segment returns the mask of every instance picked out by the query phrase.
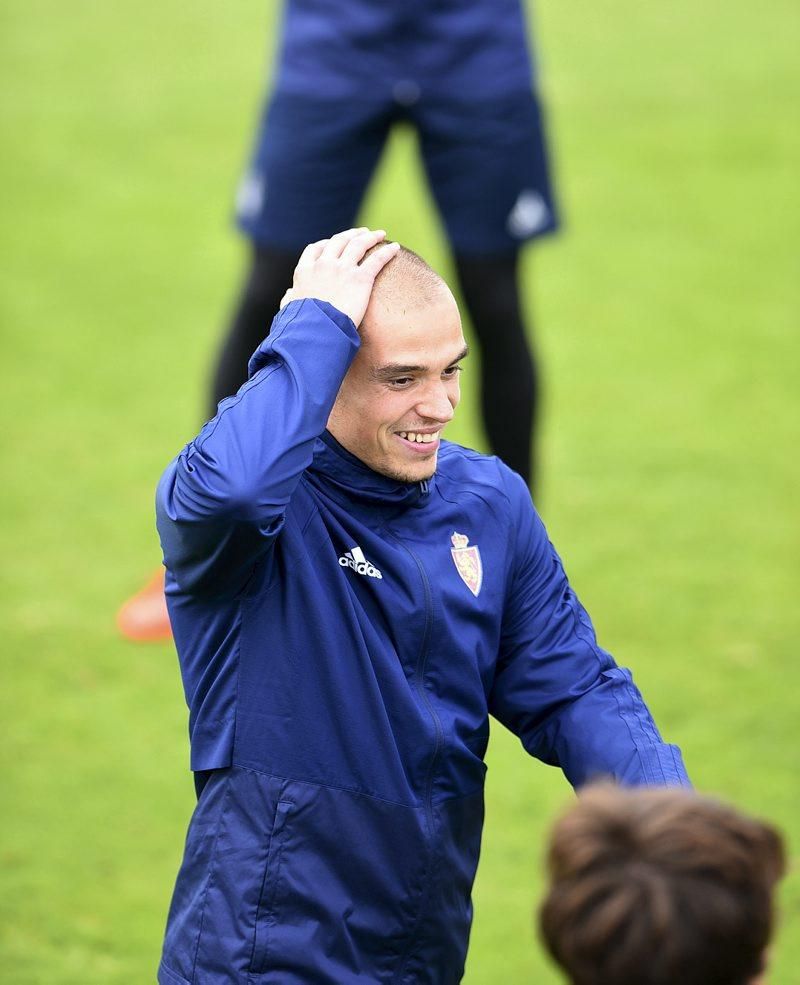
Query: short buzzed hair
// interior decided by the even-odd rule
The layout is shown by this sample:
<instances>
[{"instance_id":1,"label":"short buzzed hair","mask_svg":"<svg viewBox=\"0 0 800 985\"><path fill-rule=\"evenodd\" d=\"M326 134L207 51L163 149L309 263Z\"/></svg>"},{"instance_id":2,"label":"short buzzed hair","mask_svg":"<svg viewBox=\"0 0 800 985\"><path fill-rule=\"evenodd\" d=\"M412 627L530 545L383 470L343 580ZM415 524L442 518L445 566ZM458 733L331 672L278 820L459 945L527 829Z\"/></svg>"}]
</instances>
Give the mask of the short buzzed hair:
<instances>
[{"instance_id":1,"label":"short buzzed hair","mask_svg":"<svg viewBox=\"0 0 800 985\"><path fill-rule=\"evenodd\" d=\"M607 783L587 789L553 828L547 860L551 885L540 911L540 926L547 948L575 985L743 985L762 973L765 950L773 930L773 892L786 867L782 836L773 828L723 804L682 789L622 789Z\"/></svg>"},{"instance_id":2,"label":"short buzzed hair","mask_svg":"<svg viewBox=\"0 0 800 985\"><path fill-rule=\"evenodd\" d=\"M439 296L442 289L449 290L443 278L417 253L400 244L399 251L383 268L376 277L373 293L385 303L392 303L398 301L426 304ZM373 252L393 241L385 240L366 251L364 259Z\"/></svg>"}]
</instances>

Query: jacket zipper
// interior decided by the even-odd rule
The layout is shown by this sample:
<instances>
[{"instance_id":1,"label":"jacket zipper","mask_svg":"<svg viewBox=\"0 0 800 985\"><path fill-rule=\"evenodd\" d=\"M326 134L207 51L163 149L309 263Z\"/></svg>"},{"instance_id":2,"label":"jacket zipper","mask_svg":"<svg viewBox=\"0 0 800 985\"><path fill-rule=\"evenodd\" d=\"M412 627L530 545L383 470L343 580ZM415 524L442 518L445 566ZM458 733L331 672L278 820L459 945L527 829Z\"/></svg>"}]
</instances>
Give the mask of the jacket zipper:
<instances>
[{"instance_id":1,"label":"jacket zipper","mask_svg":"<svg viewBox=\"0 0 800 985\"><path fill-rule=\"evenodd\" d=\"M384 528L391 538L412 558L418 569L423 586L425 598L425 623L421 645L414 675L414 685L421 702L427 711L434 726L435 734L434 748L425 782L424 805L426 821L430 835L433 836L432 791L436 765L443 743L443 733L442 726L424 686L424 678L433 618L433 603L429 580L424 565L418 556L386 526ZM429 480L420 480L420 496L426 496L429 492Z\"/></svg>"},{"instance_id":2,"label":"jacket zipper","mask_svg":"<svg viewBox=\"0 0 800 985\"><path fill-rule=\"evenodd\" d=\"M424 804L429 830L433 835L432 789L437 761L441 750L443 735L441 723L424 686L424 681L433 616L433 606L429 580L423 564L417 555L407 547L405 547L417 566L422 580L425 597L426 612L425 629L415 672L415 687L434 725L435 733L434 749L426 778Z\"/></svg>"},{"instance_id":3,"label":"jacket zipper","mask_svg":"<svg viewBox=\"0 0 800 985\"><path fill-rule=\"evenodd\" d=\"M406 551L416 564L422 581L425 598L425 624L422 641L414 675L414 686L433 723L435 731L434 747L425 782L424 805L425 816L430 839L431 865L434 857L434 822L432 804L432 791L436 767L443 743L443 733L442 726L424 686L424 678L433 618L433 602L428 576L420 558L394 535L390 534L395 541ZM395 973L392 978L392 982L400 981L414 952L419 922L427 902L428 893L426 890L420 903L420 912L414 924L409 941Z\"/></svg>"}]
</instances>

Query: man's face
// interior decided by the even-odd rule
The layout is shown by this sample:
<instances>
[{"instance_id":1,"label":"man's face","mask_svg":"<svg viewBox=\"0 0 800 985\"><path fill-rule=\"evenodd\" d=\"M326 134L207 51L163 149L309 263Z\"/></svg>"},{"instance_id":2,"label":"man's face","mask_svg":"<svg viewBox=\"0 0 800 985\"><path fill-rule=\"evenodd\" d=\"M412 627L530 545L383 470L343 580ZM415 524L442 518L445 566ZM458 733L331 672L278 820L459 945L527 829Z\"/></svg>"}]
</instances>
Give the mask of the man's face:
<instances>
[{"instance_id":1,"label":"man's face","mask_svg":"<svg viewBox=\"0 0 800 985\"><path fill-rule=\"evenodd\" d=\"M340 444L376 472L404 482L420 481L432 476L436 468L440 432L452 418L460 398L459 365L467 351L457 307L450 291L442 284L433 301L404 308L402 303L385 303L381 297L373 297L361 327L362 345L343 382L328 422L328 428Z\"/></svg>"}]
</instances>

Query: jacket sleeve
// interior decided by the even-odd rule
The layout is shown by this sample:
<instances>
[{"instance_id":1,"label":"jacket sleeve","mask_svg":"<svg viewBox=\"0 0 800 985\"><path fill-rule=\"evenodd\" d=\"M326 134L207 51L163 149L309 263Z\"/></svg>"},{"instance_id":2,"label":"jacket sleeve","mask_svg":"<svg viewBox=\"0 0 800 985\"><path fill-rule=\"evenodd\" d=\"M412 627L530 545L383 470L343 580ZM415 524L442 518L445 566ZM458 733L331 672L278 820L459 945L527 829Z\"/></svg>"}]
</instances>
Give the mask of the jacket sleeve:
<instances>
[{"instance_id":1,"label":"jacket sleeve","mask_svg":"<svg viewBox=\"0 0 800 985\"><path fill-rule=\"evenodd\" d=\"M322 434L341 383L359 347L359 336L352 321L328 303L310 299L289 303L276 317L270 333L249 362L249 378L236 395L221 402L217 414L168 466L159 484L156 501L157 523L166 565L183 593L223 595L242 591L256 564L268 551L284 522L285 510L302 474L312 460L315 441Z\"/></svg>"},{"instance_id":2,"label":"jacket sleeve","mask_svg":"<svg viewBox=\"0 0 800 985\"><path fill-rule=\"evenodd\" d=\"M490 700L490 712L520 738L527 752L548 764L560 767L574 788L598 777L610 777L626 785L689 785L679 748L664 743L629 671L617 666L611 655L598 646L592 623L568 583L561 561L550 543L521 478L509 472L512 514L516 517L515 561L506 601L500 652Z\"/></svg>"}]
</instances>

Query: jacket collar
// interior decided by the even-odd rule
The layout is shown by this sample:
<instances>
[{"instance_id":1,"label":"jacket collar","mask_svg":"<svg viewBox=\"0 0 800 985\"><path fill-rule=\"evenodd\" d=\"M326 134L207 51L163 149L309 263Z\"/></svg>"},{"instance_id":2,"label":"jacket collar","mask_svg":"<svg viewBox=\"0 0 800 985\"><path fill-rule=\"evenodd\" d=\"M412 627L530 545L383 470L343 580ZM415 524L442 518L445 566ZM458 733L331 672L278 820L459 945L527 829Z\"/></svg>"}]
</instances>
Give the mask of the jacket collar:
<instances>
[{"instance_id":1,"label":"jacket collar","mask_svg":"<svg viewBox=\"0 0 800 985\"><path fill-rule=\"evenodd\" d=\"M345 506L357 502L394 511L416 506L421 507L428 501L435 477L420 482L404 483L375 472L348 451L326 430L316 441L313 460L307 471L311 480L316 486L323 482L327 493Z\"/></svg>"}]
</instances>

